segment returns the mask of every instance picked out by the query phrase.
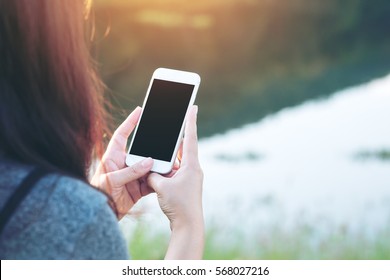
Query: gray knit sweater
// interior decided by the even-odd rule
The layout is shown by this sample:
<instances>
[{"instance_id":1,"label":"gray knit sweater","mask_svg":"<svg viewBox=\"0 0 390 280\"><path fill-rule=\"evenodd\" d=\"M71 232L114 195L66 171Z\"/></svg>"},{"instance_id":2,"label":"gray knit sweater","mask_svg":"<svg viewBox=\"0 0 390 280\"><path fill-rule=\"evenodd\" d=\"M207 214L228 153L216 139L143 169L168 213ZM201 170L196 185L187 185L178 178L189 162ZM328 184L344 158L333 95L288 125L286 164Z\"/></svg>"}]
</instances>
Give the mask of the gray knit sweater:
<instances>
[{"instance_id":1,"label":"gray knit sweater","mask_svg":"<svg viewBox=\"0 0 390 280\"><path fill-rule=\"evenodd\" d=\"M26 198L20 205L6 226L0 238L0 259L128 259L128 255L126 245L119 228L115 215L107 203L107 197L83 182L73 178L56 174L49 174L40 180ZM30 167L8 162L0 158L0 208L2 208L15 189L32 168Z\"/></svg>"}]
</instances>

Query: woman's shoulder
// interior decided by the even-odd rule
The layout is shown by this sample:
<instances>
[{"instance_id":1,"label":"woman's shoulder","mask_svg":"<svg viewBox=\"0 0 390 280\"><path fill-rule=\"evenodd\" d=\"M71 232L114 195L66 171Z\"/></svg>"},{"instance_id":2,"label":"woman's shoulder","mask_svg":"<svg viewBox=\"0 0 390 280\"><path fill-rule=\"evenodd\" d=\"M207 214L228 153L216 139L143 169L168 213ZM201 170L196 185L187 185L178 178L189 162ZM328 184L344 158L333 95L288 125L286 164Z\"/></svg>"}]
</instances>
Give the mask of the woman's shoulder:
<instances>
[{"instance_id":1,"label":"woman's shoulder","mask_svg":"<svg viewBox=\"0 0 390 280\"><path fill-rule=\"evenodd\" d=\"M122 258L126 256L126 251L120 248L125 246L121 238L115 215L108 205L106 196L84 181L60 173L52 172L42 177L36 184L9 221L1 237L2 241L7 240L6 245L3 241L1 245L6 258L40 258L44 259L93 258ZM33 169L29 166L14 166L8 168L8 174L13 174L16 178L13 183L19 184ZM118 240L103 240L106 235L114 237ZM118 251L114 252L109 246L116 246ZM0 173L5 171L4 167L0 167ZM107 243L107 248L98 244ZM4 179L1 187L4 191Z\"/></svg>"},{"instance_id":2,"label":"woman's shoulder","mask_svg":"<svg viewBox=\"0 0 390 280\"><path fill-rule=\"evenodd\" d=\"M52 203L61 204L67 207L71 206L76 208L77 210L89 215L94 214L91 212L95 211L95 208L99 208L103 205L106 206L108 200L107 196L86 182L76 178L62 174L57 174L55 173L46 175L42 180L41 184L45 187L51 189L50 185L54 185L53 191L51 195L51 199Z\"/></svg>"},{"instance_id":3,"label":"woman's shoulder","mask_svg":"<svg viewBox=\"0 0 390 280\"><path fill-rule=\"evenodd\" d=\"M107 203L107 197L102 193L83 180L59 172L51 171L47 171L42 174L43 176L36 181L31 191L25 199L26 201L31 200L35 202L41 200L47 203L52 203L58 207L63 206L64 208L75 207L86 210L94 208ZM9 162L0 161L0 187L2 200L0 202L0 206L4 205L6 201L18 187L22 182L34 169L32 166ZM50 195L50 201L47 200Z\"/></svg>"}]
</instances>

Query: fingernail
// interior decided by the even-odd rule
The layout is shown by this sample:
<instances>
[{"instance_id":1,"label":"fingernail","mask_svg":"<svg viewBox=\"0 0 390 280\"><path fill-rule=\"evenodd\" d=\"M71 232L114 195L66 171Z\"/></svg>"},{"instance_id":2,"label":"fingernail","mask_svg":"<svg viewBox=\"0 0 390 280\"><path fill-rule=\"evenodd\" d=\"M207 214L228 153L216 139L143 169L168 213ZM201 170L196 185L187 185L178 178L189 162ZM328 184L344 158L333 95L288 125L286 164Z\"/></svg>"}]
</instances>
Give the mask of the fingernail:
<instances>
[{"instance_id":1,"label":"fingernail","mask_svg":"<svg viewBox=\"0 0 390 280\"><path fill-rule=\"evenodd\" d=\"M150 168L153 164L153 159L149 157L149 158L144 159L141 163L142 167L146 168Z\"/></svg>"},{"instance_id":2,"label":"fingernail","mask_svg":"<svg viewBox=\"0 0 390 280\"><path fill-rule=\"evenodd\" d=\"M196 116L198 112L198 105L194 105L194 112Z\"/></svg>"}]
</instances>

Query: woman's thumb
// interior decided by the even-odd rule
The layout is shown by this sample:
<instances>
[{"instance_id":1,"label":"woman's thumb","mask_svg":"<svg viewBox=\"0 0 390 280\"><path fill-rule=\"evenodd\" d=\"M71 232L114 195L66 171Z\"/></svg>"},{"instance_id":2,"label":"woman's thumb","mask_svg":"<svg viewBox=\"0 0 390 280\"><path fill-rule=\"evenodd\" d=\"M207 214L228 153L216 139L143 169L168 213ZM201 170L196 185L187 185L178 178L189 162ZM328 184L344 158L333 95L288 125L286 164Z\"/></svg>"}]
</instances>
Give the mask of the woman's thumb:
<instances>
[{"instance_id":1,"label":"woman's thumb","mask_svg":"<svg viewBox=\"0 0 390 280\"><path fill-rule=\"evenodd\" d=\"M165 178L159 174L155 173L151 173L148 177L147 180L149 186L157 193L159 193L161 189L161 184Z\"/></svg>"}]
</instances>

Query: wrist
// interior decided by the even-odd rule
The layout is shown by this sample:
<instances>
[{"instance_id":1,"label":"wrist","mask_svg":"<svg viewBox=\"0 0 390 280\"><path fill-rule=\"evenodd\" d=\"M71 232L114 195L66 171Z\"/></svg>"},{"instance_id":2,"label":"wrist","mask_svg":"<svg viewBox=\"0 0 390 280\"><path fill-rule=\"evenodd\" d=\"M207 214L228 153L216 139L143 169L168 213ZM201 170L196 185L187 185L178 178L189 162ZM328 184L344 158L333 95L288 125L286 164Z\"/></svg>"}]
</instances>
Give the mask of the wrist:
<instances>
[{"instance_id":1,"label":"wrist","mask_svg":"<svg viewBox=\"0 0 390 280\"><path fill-rule=\"evenodd\" d=\"M204 230L204 221L203 216L204 215L200 214L194 216L190 218L180 218L170 221L170 225L172 232L177 231L198 232L203 232Z\"/></svg>"},{"instance_id":2,"label":"wrist","mask_svg":"<svg viewBox=\"0 0 390 280\"><path fill-rule=\"evenodd\" d=\"M181 223L177 222L171 223L171 229L172 231L169 245L165 259L202 259L203 255L205 240L205 235L203 218L198 220L193 220Z\"/></svg>"}]
</instances>

